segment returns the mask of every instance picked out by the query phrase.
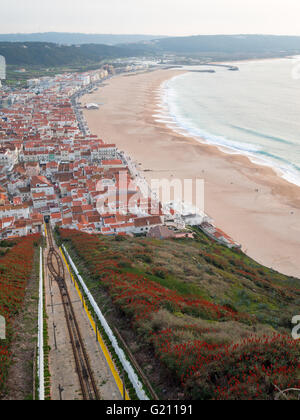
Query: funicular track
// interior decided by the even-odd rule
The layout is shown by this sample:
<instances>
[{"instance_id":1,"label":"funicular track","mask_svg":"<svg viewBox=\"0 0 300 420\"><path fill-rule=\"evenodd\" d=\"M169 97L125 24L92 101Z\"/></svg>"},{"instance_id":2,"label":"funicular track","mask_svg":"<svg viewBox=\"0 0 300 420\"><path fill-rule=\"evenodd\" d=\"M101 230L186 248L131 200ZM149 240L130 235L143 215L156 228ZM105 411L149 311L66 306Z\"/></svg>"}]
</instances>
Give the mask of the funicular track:
<instances>
[{"instance_id":1,"label":"funicular track","mask_svg":"<svg viewBox=\"0 0 300 420\"><path fill-rule=\"evenodd\" d=\"M65 281L65 273L63 261L59 253L55 248L52 232L48 223L47 225L47 229L49 248L47 259L47 266L53 278L58 284L64 309L65 317L71 342L76 366L76 370L79 379L82 395L84 400L100 400L100 398L90 365L86 351L72 304Z\"/></svg>"}]
</instances>

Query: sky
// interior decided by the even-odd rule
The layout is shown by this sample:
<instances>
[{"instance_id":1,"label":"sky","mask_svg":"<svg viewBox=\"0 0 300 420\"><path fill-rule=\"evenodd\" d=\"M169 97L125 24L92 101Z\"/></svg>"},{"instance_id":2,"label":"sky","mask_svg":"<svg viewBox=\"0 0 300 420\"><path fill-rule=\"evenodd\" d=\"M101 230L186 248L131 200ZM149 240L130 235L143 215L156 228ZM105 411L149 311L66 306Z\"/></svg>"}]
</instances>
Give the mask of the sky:
<instances>
[{"instance_id":1,"label":"sky","mask_svg":"<svg viewBox=\"0 0 300 420\"><path fill-rule=\"evenodd\" d=\"M8 0L0 0L0 33L62 32L74 32L112 34L143 34L180 36L206 34L261 34L300 35L300 0L294 0Z\"/></svg>"}]
</instances>

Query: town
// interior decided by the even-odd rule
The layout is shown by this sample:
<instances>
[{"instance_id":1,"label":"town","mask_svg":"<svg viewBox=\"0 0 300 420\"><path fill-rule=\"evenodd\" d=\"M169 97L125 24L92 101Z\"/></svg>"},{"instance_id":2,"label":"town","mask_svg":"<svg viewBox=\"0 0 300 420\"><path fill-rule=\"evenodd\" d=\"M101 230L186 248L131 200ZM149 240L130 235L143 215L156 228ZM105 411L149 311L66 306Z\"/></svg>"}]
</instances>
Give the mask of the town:
<instances>
[{"instance_id":1,"label":"town","mask_svg":"<svg viewBox=\"0 0 300 420\"><path fill-rule=\"evenodd\" d=\"M174 209L166 211L160 203L147 193L148 188L140 187L146 182L130 159L113 144L108 144L90 132L82 111L81 96L98 89L101 84L115 73L115 69L108 65L99 70L82 73L70 73L28 81L28 88L19 91L4 89L0 92L0 239L24 236L44 231L44 220L49 221L52 227L58 226L63 228L80 230L91 234L98 233L105 235L147 235L160 238L193 238L193 233L186 229L186 225L200 225L212 237L230 247L240 247L234 241L222 232L215 229L207 215L177 213ZM137 65L121 69L125 72L145 70L146 66ZM85 104L86 108L92 110L99 106L96 104Z\"/></svg>"}]
</instances>

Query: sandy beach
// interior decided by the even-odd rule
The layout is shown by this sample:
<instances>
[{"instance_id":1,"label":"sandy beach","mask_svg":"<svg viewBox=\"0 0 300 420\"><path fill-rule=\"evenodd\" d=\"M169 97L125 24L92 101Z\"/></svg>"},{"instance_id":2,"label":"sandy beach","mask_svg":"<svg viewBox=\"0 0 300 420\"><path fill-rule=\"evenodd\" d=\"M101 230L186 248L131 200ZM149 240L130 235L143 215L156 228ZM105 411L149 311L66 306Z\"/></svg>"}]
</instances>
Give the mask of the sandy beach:
<instances>
[{"instance_id":1,"label":"sandy beach","mask_svg":"<svg viewBox=\"0 0 300 420\"><path fill-rule=\"evenodd\" d=\"M253 164L247 157L222 153L217 147L201 144L192 138L188 138L174 132L162 123L156 122L153 114L157 113L160 85L166 80L181 73L177 70L161 70L150 73L115 77L109 81L95 93L82 98L81 103L95 102L103 104L99 110L84 111L91 132L100 136L105 142L114 143L138 162L140 169L148 179L154 178L205 179L205 210L215 221L216 225L242 244L245 252L259 262L288 275L300 277L300 188L282 179L270 168Z\"/></svg>"}]
</instances>

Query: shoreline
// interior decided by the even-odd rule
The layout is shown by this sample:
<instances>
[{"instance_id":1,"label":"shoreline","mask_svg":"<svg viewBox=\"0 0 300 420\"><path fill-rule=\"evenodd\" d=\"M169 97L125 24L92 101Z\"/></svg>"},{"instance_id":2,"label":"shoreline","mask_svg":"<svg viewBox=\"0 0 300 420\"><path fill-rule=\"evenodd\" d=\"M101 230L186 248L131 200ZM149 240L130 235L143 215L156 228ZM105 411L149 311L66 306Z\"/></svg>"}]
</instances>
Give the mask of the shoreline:
<instances>
[{"instance_id":1,"label":"shoreline","mask_svg":"<svg viewBox=\"0 0 300 420\"><path fill-rule=\"evenodd\" d=\"M171 114L169 109L168 111L162 109L166 108L164 96L165 95L161 94L160 103L156 105L163 110L157 109L154 115L156 122L162 122L170 129L178 134L188 138L192 138L200 144L216 147L221 153L247 157L249 161L255 165L269 168L273 170L276 175L291 184L300 188L300 174L296 179L294 175L278 166L272 160L258 156L253 152L242 151L232 146L224 144L219 144L216 142L210 141L201 135L193 136L193 134L189 133L189 129L182 126L179 121L176 121L176 117ZM180 75L175 76L165 81L161 85L161 91L168 89L165 84L180 76L188 73L190 71L185 71ZM295 181L292 180L293 177Z\"/></svg>"},{"instance_id":2,"label":"shoreline","mask_svg":"<svg viewBox=\"0 0 300 420\"><path fill-rule=\"evenodd\" d=\"M177 70L161 70L131 77L119 76L111 79L93 95L88 95L88 100L103 103L98 111L84 111L90 130L101 137L104 141L116 143L119 149L123 150L135 160L149 182L152 178L183 179L203 178L205 182L205 210L215 221L216 225L242 244L245 252L260 263L289 275L299 277L300 264L296 249L300 247L300 214L300 201L299 188L280 177L273 168L253 163L247 156L222 152L216 145L201 143L194 138L185 136L174 131L164 123L155 121L158 105L158 97L162 83L187 71ZM85 102L87 97L83 97L81 103Z\"/></svg>"}]
</instances>

